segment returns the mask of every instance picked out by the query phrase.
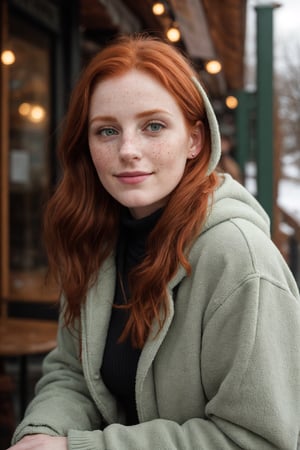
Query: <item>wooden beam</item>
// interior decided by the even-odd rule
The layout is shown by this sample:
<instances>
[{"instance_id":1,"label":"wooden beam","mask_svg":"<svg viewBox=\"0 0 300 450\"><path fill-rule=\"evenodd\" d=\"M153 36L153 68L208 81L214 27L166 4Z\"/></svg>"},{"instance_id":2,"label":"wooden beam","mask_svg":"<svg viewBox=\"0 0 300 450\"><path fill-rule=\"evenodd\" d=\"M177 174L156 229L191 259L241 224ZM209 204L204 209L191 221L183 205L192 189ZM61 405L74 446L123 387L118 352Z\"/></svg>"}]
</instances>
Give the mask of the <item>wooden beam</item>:
<instances>
[{"instance_id":1,"label":"wooden beam","mask_svg":"<svg viewBox=\"0 0 300 450\"><path fill-rule=\"evenodd\" d=\"M113 25L117 26L122 33L130 33L140 31L142 27L140 21L127 7L121 0L98 0L106 9L112 21Z\"/></svg>"},{"instance_id":2,"label":"wooden beam","mask_svg":"<svg viewBox=\"0 0 300 450\"><path fill-rule=\"evenodd\" d=\"M0 294L1 298L7 298L9 294L9 127L8 110L9 100L8 96L9 90L9 67L1 63L0 76L0 88L1 92L0 113L0 134L1 138L0 143L0 265L1 269L0 274ZM0 37L1 49L1 54L5 47L7 41L8 25L7 1L2 1L0 7L0 13L1 33Z\"/></svg>"},{"instance_id":3,"label":"wooden beam","mask_svg":"<svg viewBox=\"0 0 300 450\"><path fill-rule=\"evenodd\" d=\"M243 59L244 55L245 35L246 7L246 0L227 0L222 2L219 0L200 0L203 4L204 8L206 12L210 33L217 52L221 60L226 81L228 88L232 90L239 90L243 88L244 80L244 64Z\"/></svg>"},{"instance_id":4,"label":"wooden beam","mask_svg":"<svg viewBox=\"0 0 300 450\"><path fill-rule=\"evenodd\" d=\"M205 60L217 59L216 51L210 35L207 19L202 3L197 0L169 0L174 12L175 17L181 31L183 40L184 40L189 56L193 58L199 58Z\"/></svg>"}]
</instances>

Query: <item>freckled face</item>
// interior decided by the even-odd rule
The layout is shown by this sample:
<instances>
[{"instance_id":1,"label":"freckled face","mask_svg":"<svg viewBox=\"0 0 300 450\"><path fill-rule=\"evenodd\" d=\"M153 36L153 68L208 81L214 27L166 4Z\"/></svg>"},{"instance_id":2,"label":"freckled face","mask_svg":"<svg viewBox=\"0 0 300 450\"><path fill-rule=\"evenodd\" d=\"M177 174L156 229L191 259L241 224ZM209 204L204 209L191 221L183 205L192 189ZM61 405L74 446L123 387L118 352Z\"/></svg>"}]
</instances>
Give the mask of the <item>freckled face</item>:
<instances>
[{"instance_id":1,"label":"freckled face","mask_svg":"<svg viewBox=\"0 0 300 450\"><path fill-rule=\"evenodd\" d=\"M141 218L146 216L165 205L170 194L179 183L183 175L187 159L198 153L200 149L199 139L195 139L193 133L187 126L182 112L172 95L154 78L140 71L132 70L123 75L100 82L95 88L91 98L89 113L89 146L92 159L103 187L122 205L128 207L134 217Z\"/></svg>"}]
</instances>

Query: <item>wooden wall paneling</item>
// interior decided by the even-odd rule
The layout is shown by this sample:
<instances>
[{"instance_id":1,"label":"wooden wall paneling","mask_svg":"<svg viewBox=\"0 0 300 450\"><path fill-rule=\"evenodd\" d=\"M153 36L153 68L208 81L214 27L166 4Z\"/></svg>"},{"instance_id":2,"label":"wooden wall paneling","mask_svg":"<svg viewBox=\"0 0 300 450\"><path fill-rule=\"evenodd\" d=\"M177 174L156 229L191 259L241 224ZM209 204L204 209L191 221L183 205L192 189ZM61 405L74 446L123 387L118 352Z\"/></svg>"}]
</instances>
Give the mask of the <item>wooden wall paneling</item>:
<instances>
[{"instance_id":1,"label":"wooden wall paneling","mask_svg":"<svg viewBox=\"0 0 300 450\"><path fill-rule=\"evenodd\" d=\"M0 74L0 85L1 93L0 97L1 101L0 106L0 298L7 298L9 294L9 122L8 118L9 74L9 67L1 63ZM1 14L0 18L1 22L1 53L6 47L8 32L7 2L4 1L0 3ZM1 305L5 303L1 301Z\"/></svg>"}]
</instances>

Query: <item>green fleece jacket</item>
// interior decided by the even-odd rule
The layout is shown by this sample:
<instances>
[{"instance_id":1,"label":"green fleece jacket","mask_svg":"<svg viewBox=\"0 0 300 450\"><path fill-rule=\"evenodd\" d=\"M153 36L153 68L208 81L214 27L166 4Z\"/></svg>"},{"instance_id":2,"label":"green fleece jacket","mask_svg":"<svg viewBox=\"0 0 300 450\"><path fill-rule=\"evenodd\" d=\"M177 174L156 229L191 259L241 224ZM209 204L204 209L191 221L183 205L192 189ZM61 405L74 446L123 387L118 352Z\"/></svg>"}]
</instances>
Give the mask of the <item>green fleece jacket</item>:
<instances>
[{"instance_id":1,"label":"green fleece jacket","mask_svg":"<svg viewBox=\"0 0 300 450\"><path fill-rule=\"evenodd\" d=\"M81 327L82 359L79 358L79 334L75 329L70 331L60 323L57 348L46 357L43 367L44 374L37 386L35 398L28 407L25 417L15 432L14 442L31 433L68 436L69 450L230 450L236 449L259 450L299 450L300 408L300 314L299 291L289 270L279 252L270 239L268 218L250 193L227 175L215 194L213 207L203 230L194 244L189 256L193 272L189 277L181 266L169 286L169 314L161 332L156 337L157 325L153 325L153 331L142 351L136 375L136 402L140 424L133 426L125 426L125 413L101 380L100 368L113 301L115 284L115 267L113 254L105 263L100 271L97 283L90 289L86 304L82 309Z\"/></svg>"}]
</instances>

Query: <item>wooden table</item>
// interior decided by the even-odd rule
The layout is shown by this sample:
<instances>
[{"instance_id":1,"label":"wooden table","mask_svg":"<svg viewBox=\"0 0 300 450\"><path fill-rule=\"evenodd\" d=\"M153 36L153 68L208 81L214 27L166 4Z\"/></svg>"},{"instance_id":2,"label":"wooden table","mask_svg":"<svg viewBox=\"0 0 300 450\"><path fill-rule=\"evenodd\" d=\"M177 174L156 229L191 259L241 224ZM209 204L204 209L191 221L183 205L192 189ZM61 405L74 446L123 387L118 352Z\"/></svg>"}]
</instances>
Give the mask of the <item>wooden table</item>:
<instances>
[{"instance_id":1,"label":"wooden table","mask_svg":"<svg viewBox=\"0 0 300 450\"><path fill-rule=\"evenodd\" d=\"M30 319L4 317L0 319L0 358L11 357L20 357L20 404L21 414L23 414L27 403L27 357L31 355L46 354L56 346L57 322L55 321Z\"/></svg>"}]
</instances>

